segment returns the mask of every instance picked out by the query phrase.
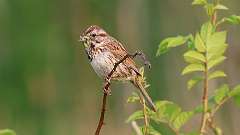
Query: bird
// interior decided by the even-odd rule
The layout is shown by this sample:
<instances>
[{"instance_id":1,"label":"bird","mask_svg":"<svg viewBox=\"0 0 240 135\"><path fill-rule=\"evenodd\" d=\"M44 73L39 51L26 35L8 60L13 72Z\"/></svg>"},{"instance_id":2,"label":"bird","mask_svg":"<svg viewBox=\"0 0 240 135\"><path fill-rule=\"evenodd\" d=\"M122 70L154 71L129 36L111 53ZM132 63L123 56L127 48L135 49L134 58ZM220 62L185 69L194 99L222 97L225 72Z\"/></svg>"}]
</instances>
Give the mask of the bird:
<instances>
[{"instance_id":1,"label":"bird","mask_svg":"<svg viewBox=\"0 0 240 135\"><path fill-rule=\"evenodd\" d=\"M80 34L80 42L83 42L86 54L87 54L89 60L92 67L98 76L103 79L106 79L108 75L113 69L115 64L125 57L128 53L127 51L121 43L113 37L108 34L104 29L96 25L92 25L85 30ZM156 107L147 92L142 81L143 77L139 72L139 70L136 65L132 57L127 57L126 59L117 66L111 77L111 80L124 81L129 81L135 86L138 88L141 94L144 98L146 102L148 107L152 110L156 112Z\"/></svg>"}]
</instances>

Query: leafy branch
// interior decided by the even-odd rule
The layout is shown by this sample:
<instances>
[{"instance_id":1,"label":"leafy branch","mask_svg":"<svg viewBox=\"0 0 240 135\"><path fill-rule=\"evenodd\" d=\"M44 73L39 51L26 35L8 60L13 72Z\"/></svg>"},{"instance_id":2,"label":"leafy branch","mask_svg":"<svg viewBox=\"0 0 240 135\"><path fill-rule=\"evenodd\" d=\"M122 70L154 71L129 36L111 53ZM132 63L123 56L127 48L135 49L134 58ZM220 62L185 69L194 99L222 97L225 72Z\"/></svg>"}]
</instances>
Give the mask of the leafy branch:
<instances>
[{"instance_id":1,"label":"leafy branch","mask_svg":"<svg viewBox=\"0 0 240 135\"><path fill-rule=\"evenodd\" d=\"M202 135L207 134L207 128L211 129L215 135L222 135L222 130L214 122L214 117L216 113L221 107L224 103L233 98L235 101L239 101L240 97L240 84L231 90L227 84L222 85L222 86L215 90L214 95L209 96L209 85L210 81L214 79L226 77L227 75L221 70L215 69L219 64L223 63L226 58L224 54L228 46L226 41L227 37L227 31L219 31L219 27L224 23L235 24L240 24L240 16L234 15L227 17L223 17L222 19L218 19L218 11L222 10L223 11L228 10L227 6L221 4L221 0L215 0L211 1L203 0L193 0L192 5L197 5L202 6L205 11L209 19L202 25L199 31L194 34L190 34L186 36L179 35L175 37L170 37L163 40L159 45L156 55L159 56L167 52L171 49L180 46L185 45L187 46L187 50L183 55L185 62L189 64L182 70L182 75L194 74L187 84L189 90L194 88L194 86L203 81L202 92L202 97L201 104L191 111L184 111L176 104L172 102L168 101L160 101L156 102L157 109L158 109L156 113L152 112L148 109L147 115L153 122L157 123L165 123L176 135L180 134L189 135ZM202 114L199 130L188 133L182 133L181 128L189 120L194 116L200 113ZM137 111L128 118L127 122L133 121L142 120L144 115L141 111ZM150 135L161 134L156 127L155 127L150 123L149 129L153 131ZM134 95L128 99L136 99L138 96Z\"/></svg>"}]
</instances>

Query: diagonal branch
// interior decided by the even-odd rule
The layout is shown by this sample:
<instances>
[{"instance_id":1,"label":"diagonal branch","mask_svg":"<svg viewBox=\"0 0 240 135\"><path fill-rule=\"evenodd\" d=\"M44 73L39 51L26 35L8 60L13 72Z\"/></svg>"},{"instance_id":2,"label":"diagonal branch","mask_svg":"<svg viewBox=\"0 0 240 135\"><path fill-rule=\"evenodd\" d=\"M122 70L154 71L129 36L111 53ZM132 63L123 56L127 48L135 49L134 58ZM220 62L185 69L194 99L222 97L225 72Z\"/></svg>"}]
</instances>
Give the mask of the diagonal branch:
<instances>
[{"instance_id":1,"label":"diagonal branch","mask_svg":"<svg viewBox=\"0 0 240 135\"><path fill-rule=\"evenodd\" d=\"M116 70L119 65L120 64L125 60L130 57L133 58L134 58L138 55L141 55L139 56L143 55L143 53L137 52L136 51L133 55L129 54L125 55L121 60L116 63L115 63L113 68L106 78L105 79L104 89L104 93L102 101L102 106L101 113L99 121L97 128L95 132L95 135L99 135L102 127L104 125L104 121L106 109L107 96L110 95L111 91L109 87L110 87L110 81L112 77L113 74Z\"/></svg>"}]
</instances>

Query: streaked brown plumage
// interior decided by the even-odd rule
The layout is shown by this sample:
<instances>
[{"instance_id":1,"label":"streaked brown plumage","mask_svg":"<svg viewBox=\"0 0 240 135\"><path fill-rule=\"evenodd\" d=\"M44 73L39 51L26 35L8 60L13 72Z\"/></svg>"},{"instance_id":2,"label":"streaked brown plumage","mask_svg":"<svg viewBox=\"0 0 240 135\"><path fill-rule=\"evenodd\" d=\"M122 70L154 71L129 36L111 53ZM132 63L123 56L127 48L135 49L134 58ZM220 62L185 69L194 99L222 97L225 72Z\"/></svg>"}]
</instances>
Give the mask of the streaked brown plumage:
<instances>
[{"instance_id":1,"label":"streaked brown plumage","mask_svg":"<svg viewBox=\"0 0 240 135\"><path fill-rule=\"evenodd\" d=\"M95 26L91 26L84 31L80 36L80 41L82 41L83 42L85 46L85 50L87 54L91 64L94 70L101 78L105 79L107 76L112 70L115 64L128 54L126 50L120 42L119 42L108 34L103 29L99 27L94 25ZM138 70L135 63L132 58L128 58L119 64L112 76L112 80L119 80L126 81L126 80L130 81L138 88L139 88L141 93L145 99L147 103L152 110L156 111L155 105L153 103L151 99L143 86L142 81L141 82L142 77Z\"/></svg>"}]
</instances>

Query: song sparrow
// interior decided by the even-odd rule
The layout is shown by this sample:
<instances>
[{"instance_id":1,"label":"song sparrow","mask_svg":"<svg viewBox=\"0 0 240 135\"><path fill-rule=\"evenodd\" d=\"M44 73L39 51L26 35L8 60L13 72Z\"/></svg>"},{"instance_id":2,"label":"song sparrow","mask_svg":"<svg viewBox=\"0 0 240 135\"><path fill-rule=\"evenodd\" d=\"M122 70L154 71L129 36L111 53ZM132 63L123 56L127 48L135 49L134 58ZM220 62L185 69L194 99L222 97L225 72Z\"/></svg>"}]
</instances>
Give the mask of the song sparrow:
<instances>
[{"instance_id":1,"label":"song sparrow","mask_svg":"<svg viewBox=\"0 0 240 135\"><path fill-rule=\"evenodd\" d=\"M116 40L116 39L112 37L100 27L93 25L95 26L91 26L84 31L80 36L80 41L84 42L85 49L91 64L96 73L102 78L105 79L112 70L115 64L128 54L128 53L121 43ZM130 58L126 58L123 62L119 64L115 71L112 75L112 80L124 80L122 81L128 80L134 84L140 91L150 108L154 111L156 111L156 107L147 93L143 85L141 80L142 76L139 72L132 58L128 57Z\"/></svg>"}]
</instances>

